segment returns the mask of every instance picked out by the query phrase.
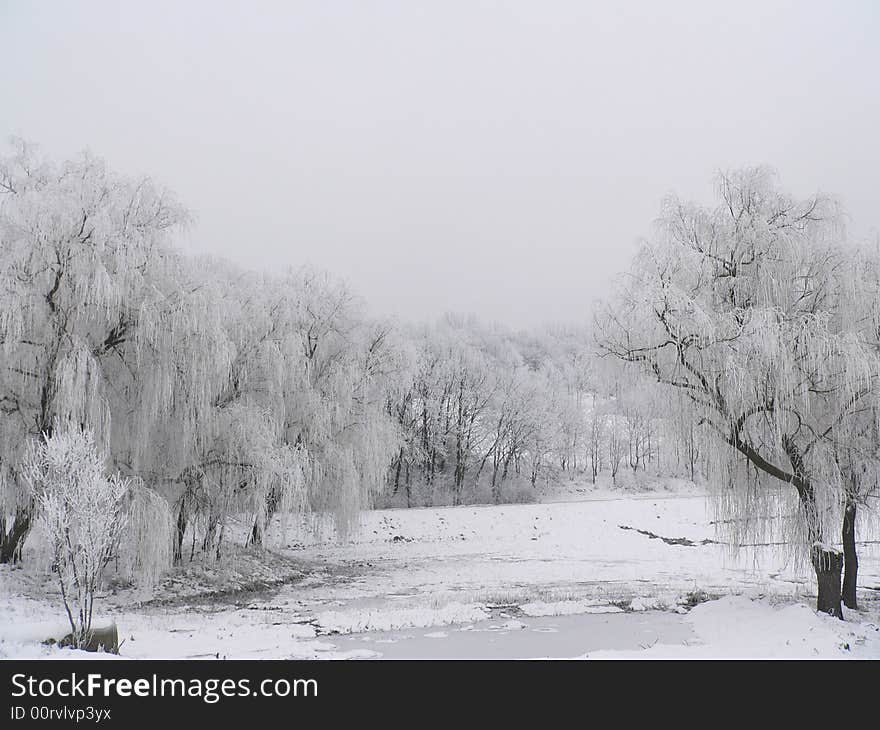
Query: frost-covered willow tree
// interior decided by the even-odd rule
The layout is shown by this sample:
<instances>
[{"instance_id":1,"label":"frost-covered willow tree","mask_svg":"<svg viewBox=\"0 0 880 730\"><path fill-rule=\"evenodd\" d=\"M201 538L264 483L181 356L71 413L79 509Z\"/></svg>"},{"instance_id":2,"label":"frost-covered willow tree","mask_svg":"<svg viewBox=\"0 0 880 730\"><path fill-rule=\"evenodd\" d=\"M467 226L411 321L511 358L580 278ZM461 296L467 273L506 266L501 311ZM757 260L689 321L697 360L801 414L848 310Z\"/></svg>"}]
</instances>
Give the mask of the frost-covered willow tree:
<instances>
[{"instance_id":1,"label":"frost-covered willow tree","mask_svg":"<svg viewBox=\"0 0 880 730\"><path fill-rule=\"evenodd\" d=\"M262 545L267 526L276 514L332 515L340 532L346 531L383 485L398 442L396 426L387 409L388 395L405 363L393 342L392 328L364 319L349 292L326 276L304 271L275 276L245 272L220 262L199 262L193 286L205 304L191 335L175 337L169 366L202 373L197 387L177 393L162 425L151 436L166 466L160 477L177 512L176 558L182 558L184 535L189 531L194 545L219 557L228 523L247 519L248 542Z\"/></svg>"},{"instance_id":2,"label":"frost-covered willow tree","mask_svg":"<svg viewBox=\"0 0 880 730\"><path fill-rule=\"evenodd\" d=\"M857 592L858 560L856 544L857 517L862 513L871 514L869 499L880 497L880 402L871 394L866 394L850 412L826 435L832 439L832 451L836 466L840 474L844 497L841 536L844 556L843 601L850 608L857 609ZM849 287L840 301L840 319L853 330L859 332L872 352L880 353L880 249L864 247L850 251L845 270Z\"/></svg>"},{"instance_id":3,"label":"frost-covered willow tree","mask_svg":"<svg viewBox=\"0 0 880 730\"><path fill-rule=\"evenodd\" d=\"M632 365L667 389L686 395L690 412L714 448L706 448L717 507L735 544L782 535L787 542L805 546L818 578L818 609L840 616L841 554L831 545L839 531L849 492L862 492L858 483L875 470L849 468L855 460L846 442L873 409L879 368L875 319L864 296L869 281L860 257L843 244L838 207L822 194L800 201L778 190L772 173L765 169L748 169L718 176L716 206L707 208L670 198L665 203L655 239L643 247L616 300L597 318L597 338L603 350Z\"/></svg>"},{"instance_id":4,"label":"frost-covered willow tree","mask_svg":"<svg viewBox=\"0 0 880 730\"><path fill-rule=\"evenodd\" d=\"M185 275L173 304L178 311L174 331L144 333L153 346L153 358L144 360L143 407L157 409L142 437L153 445L149 461L142 460L134 471L149 475L172 505L176 516L175 559L182 559L184 538L188 530L194 540L190 555L197 547L220 558L230 519L247 519L262 534L268 505L293 508L302 501L304 451L284 438L285 388L300 370L300 358L284 328L289 300L274 279L237 269L220 261L198 260L186 262ZM177 372L168 389L162 387L164 376L152 383L151 373Z\"/></svg>"},{"instance_id":5,"label":"frost-covered willow tree","mask_svg":"<svg viewBox=\"0 0 880 730\"><path fill-rule=\"evenodd\" d=\"M34 503L23 484L20 466L26 442L51 433L56 419L73 422L92 430L102 451L111 442L111 424L143 417L116 396L131 384L129 370L140 355L149 355L138 332L168 330L161 286L176 263L166 246L169 234L186 221L186 214L169 193L145 179L128 179L111 173L102 161L89 155L56 166L41 159L32 147L15 139L12 154L0 159L0 468L0 563L17 559L34 518Z\"/></svg>"},{"instance_id":6,"label":"frost-covered willow tree","mask_svg":"<svg viewBox=\"0 0 880 730\"><path fill-rule=\"evenodd\" d=\"M361 510L372 505L373 497L385 488L390 466L399 449L401 435L387 405L399 392L408 368L404 352L396 341L393 326L366 318L348 288L325 275L303 270L288 277L287 284L296 295L288 314L292 340L300 349L302 363L295 380L285 394L285 430L288 441L302 446L308 455L305 480L306 500L313 513L332 515L338 532L344 533L352 527Z\"/></svg>"}]
</instances>

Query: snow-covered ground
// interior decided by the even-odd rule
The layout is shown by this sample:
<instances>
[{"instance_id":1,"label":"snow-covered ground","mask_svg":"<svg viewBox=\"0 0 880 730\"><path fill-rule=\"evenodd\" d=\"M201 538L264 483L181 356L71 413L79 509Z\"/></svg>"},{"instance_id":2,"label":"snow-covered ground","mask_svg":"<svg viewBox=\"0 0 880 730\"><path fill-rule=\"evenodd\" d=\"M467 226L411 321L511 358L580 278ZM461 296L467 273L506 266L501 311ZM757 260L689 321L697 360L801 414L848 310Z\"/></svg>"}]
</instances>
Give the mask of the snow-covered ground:
<instances>
[{"instance_id":1,"label":"snow-covered ground","mask_svg":"<svg viewBox=\"0 0 880 730\"><path fill-rule=\"evenodd\" d=\"M858 658L880 658L880 622L875 611L870 619L845 609L847 620L843 622L830 616L818 613L804 602L773 606L765 600L752 600L744 596L727 596L718 600L700 604L687 614L686 620L693 630L694 639L675 643L663 641L637 651L617 650L589 652L585 658L679 658L683 659L716 658L842 658L848 656Z\"/></svg>"},{"instance_id":2,"label":"snow-covered ground","mask_svg":"<svg viewBox=\"0 0 880 730\"><path fill-rule=\"evenodd\" d=\"M848 611L845 623L812 611L814 586L808 569L789 565L771 547L756 548L734 556L716 539L704 498L692 489L631 494L589 488L562 501L523 505L378 510L364 513L360 532L341 542L330 532L318 537L303 528L276 534L275 549L266 553L240 552L221 570L192 567L171 577L151 601L129 589L118 589L102 597L103 619L117 621L124 657L257 658L439 657L798 656L880 657L880 560L875 545L861 546L860 612ZM46 577L4 566L0 576L0 656L72 656L76 653L44 646L37 641L64 629L59 606Z\"/></svg>"}]
</instances>

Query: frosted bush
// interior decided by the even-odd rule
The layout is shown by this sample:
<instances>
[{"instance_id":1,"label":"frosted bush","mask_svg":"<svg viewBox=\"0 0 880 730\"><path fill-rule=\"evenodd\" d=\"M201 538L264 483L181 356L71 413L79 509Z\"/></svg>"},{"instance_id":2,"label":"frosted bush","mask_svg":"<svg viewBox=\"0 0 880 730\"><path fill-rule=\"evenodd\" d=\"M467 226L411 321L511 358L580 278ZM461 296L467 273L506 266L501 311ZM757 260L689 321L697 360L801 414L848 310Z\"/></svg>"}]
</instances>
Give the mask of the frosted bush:
<instances>
[{"instance_id":1,"label":"frosted bush","mask_svg":"<svg viewBox=\"0 0 880 730\"><path fill-rule=\"evenodd\" d=\"M124 500L130 486L128 481L116 475L106 475L103 458L96 449L93 432L66 428L54 432L31 450L26 463L25 474L37 504L38 518L50 541L53 560L53 569L57 575L63 602L71 628L72 645L77 648L88 642L91 632L95 594L99 586L103 570L111 557L125 525Z\"/></svg>"}]
</instances>

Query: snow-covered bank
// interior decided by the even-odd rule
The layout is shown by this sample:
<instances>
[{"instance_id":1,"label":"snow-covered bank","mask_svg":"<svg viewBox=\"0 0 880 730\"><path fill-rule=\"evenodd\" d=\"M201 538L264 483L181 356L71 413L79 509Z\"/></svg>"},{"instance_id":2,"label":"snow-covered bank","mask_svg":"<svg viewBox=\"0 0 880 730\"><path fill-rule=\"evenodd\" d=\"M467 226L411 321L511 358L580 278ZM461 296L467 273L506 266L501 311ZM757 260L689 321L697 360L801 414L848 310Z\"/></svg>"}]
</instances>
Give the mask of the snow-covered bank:
<instances>
[{"instance_id":1,"label":"snow-covered bank","mask_svg":"<svg viewBox=\"0 0 880 730\"><path fill-rule=\"evenodd\" d=\"M659 643L638 651L598 651L585 655L589 659L660 658L691 659L764 658L880 658L880 622L863 617L855 612L846 611L847 621L820 614L804 603L775 606L764 600L751 600L742 596L729 596L718 600L704 603L694 608L684 619L693 627L695 641L677 644Z\"/></svg>"}]
</instances>

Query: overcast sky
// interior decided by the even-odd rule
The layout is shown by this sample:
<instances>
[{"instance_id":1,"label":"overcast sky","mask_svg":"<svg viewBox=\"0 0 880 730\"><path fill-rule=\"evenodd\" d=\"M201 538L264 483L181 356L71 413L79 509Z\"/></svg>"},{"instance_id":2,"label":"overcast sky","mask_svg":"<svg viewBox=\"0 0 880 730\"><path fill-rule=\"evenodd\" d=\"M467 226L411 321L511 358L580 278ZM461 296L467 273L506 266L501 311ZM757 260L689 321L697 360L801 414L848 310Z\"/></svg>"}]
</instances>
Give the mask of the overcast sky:
<instances>
[{"instance_id":1,"label":"overcast sky","mask_svg":"<svg viewBox=\"0 0 880 730\"><path fill-rule=\"evenodd\" d=\"M852 233L874 236L880 215L880 2L586 2L478 2L474 0L362 2L38 2L0 0L0 135L23 135L57 157L89 148L125 173L149 175L173 188L197 218L186 245L262 269L311 264L343 276L377 313L432 318L447 310L465 311L513 325L586 320L592 300L606 290L609 278L627 265L639 237L648 233L665 192L708 199L715 169L767 162L778 169L783 184L794 193L835 192L850 212Z\"/></svg>"}]
</instances>

